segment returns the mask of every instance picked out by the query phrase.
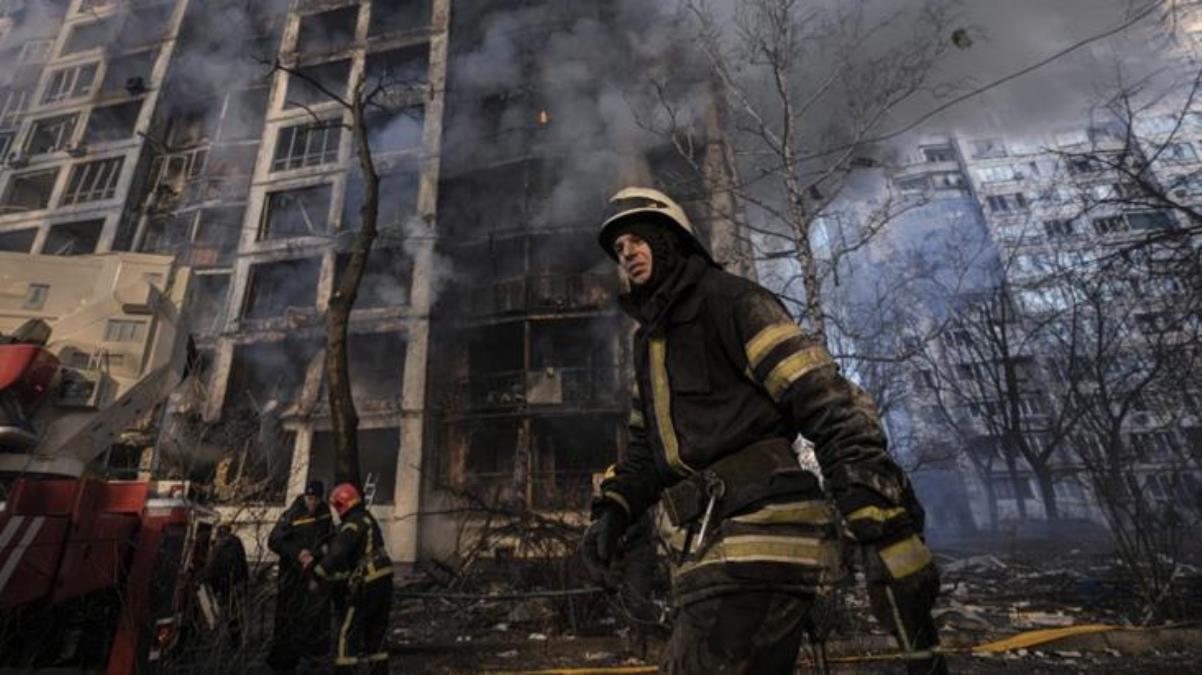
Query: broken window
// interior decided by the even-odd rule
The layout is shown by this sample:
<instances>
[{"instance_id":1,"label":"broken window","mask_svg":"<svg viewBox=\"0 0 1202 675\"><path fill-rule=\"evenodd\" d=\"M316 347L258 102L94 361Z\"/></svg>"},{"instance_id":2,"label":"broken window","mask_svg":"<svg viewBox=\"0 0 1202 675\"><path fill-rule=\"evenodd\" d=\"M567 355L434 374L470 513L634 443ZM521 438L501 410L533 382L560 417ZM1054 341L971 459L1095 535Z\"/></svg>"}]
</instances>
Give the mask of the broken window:
<instances>
[{"instance_id":1,"label":"broken window","mask_svg":"<svg viewBox=\"0 0 1202 675\"><path fill-rule=\"evenodd\" d=\"M0 164L7 160L9 152L11 148L12 142L15 137L15 132L0 132Z\"/></svg>"},{"instance_id":2,"label":"broken window","mask_svg":"<svg viewBox=\"0 0 1202 675\"><path fill-rule=\"evenodd\" d=\"M147 225L140 248L140 252L156 254L178 256L187 249L194 217L194 212L156 216L149 219Z\"/></svg>"},{"instance_id":3,"label":"broken window","mask_svg":"<svg viewBox=\"0 0 1202 675\"><path fill-rule=\"evenodd\" d=\"M59 69L51 73L42 101L43 105L89 95L95 80L98 68L97 62L83 65Z\"/></svg>"},{"instance_id":4,"label":"broken window","mask_svg":"<svg viewBox=\"0 0 1202 675\"><path fill-rule=\"evenodd\" d=\"M192 249L191 266L198 267L224 266L230 264L233 254L236 250L240 238L244 211L244 206L203 209L201 213Z\"/></svg>"},{"instance_id":5,"label":"broken window","mask_svg":"<svg viewBox=\"0 0 1202 675\"><path fill-rule=\"evenodd\" d=\"M215 100L207 99L173 111L169 123L168 146L175 148L181 148L199 144L211 137L213 133L215 121L214 117L220 110L220 99Z\"/></svg>"},{"instance_id":6,"label":"broken window","mask_svg":"<svg viewBox=\"0 0 1202 675\"><path fill-rule=\"evenodd\" d=\"M365 309L404 306L408 301L412 270L412 260L401 247L375 247L369 254L354 306L355 309ZM340 280L348 258L348 254L340 254L336 259L335 284Z\"/></svg>"},{"instance_id":7,"label":"broken window","mask_svg":"<svg viewBox=\"0 0 1202 675\"><path fill-rule=\"evenodd\" d=\"M618 391L618 385L612 323L607 320L565 319L533 323L530 329L530 363L532 374L530 382L530 402L535 402L535 381L541 386L546 395L536 402L558 405L565 404L596 405L615 401Z\"/></svg>"},{"instance_id":8,"label":"broken window","mask_svg":"<svg viewBox=\"0 0 1202 675\"><path fill-rule=\"evenodd\" d=\"M406 105L425 90L425 85L428 79L429 46L424 43L418 45L368 54L365 67L366 91L380 90L373 95L372 101L374 105L388 109L397 109Z\"/></svg>"},{"instance_id":9,"label":"broken window","mask_svg":"<svg viewBox=\"0 0 1202 675\"><path fill-rule=\"evenodd\" d=\"M533 449L531 472L533 507L541 509L582 509L588 505L592 495L592 476L605 470L617 458L616 437L618 422L615 418L589 414L560 417L547 417L534 419L531 432Z\"/></svg>"},{"instance_id":10,"label":"broken window","mask_svg":"<svg viewBox=\"0 0 1202 675\"><path fill-rule=\"evenodd\" d=\"M391 400L398 406L402 397L406 348L403 335L399 332L379 333L351 333L348 340L348 364L353 393L356 400Z\"/></svg>"},{"instance_id":11,"label":"broken window","mask_svg":"<svg viewBox=\"0 0 1202 675\"><path fill-rule=\"evenodd\" d=\"M135 128L142 105L141 99L130 102L107 106L94 108L89 118L84 137L84 144L90 144L126 139L133 136Z\"/></svg>"},{"instance_id":12,"label":"broken window","mask_svg":"<svg viewBox=\"0 0 1202 675\"><path fill-rule=\"evenodd\" d=\"M257 139L260 135L267 106L269 91L266 87L235 91L230 95L225 114L222 120L219 137L223 141Z\"/></svg>"},{"instance_id":13,"label":"broken window","mask_svg":"<svg viewBox=\"0 0 1202 675\"><path fill-rule=\"evenodd\" d=\"M288 170L330 163L337 161L342 129L341 121L326 121L322 123L297 125L283 128L279 130L271 171Z\"/></svg>"},{"instance_id":14,"label":"broken window","mask_svg":"<svg viewBox=\"0 0 1202 675\"><path fill-rule=\"evenodd\" d=\"M315 236L327 233L331 194L331 187L328 183L304 188L268 193L258 240L276 239L300 236Z\"/></svg>"},{"instance_id":15,"label":"broken window","mask_svg":"<svg viewBox=\"0 0 1202 675\"><path fill-rule=\"evenodd\" d=\"M285 407L299 399L310 365L320 350L321 342L315 339L293 338L277 342L264 342L240 345L235 348L227 386L226 402L232 409L248 408L257 412L261 411L273 401Z\"/></svg>"},{"instance_id":16,"label":"broken window","mask_svg":"<svg viewBox=\"0 0 1202 675\"><path fill-rule=\"evenodd\" d=\"M229 273L220 274L199 274L194 277L195 285L190 296L189 313L189 327L192 332L202 336L219 334L225 319L230 281Z\"/></svg>"},{"instance_id":17,"label":"broken window","mask_svg":"<svg viewBox=\"0 0 1202 675\"><path fill-rule=\"evenodd\" d=\"M248 319L262 319L281 316L289 307L311 309L315 306L317 285L321 263L319 258L302 258L255 264L251 267L244 316Z\"/></svg>"},{"instance_id":18,"label":"broken window","mask_svg":"<svg viewBox=\"0 0 1202 675\"><path fill-rule=\"evenodd\" d=\"M348 46L354 41L358 21L359 5L354 5L301 17L297 41L296 51L307 53L330 51Z\"/></svg>"},{"instance_id":19,"label":"broken window","mask_svg":"<svg viewBox=\"0 0 1202 675\"><path fill-rule=\"evenodd\" d=\"M372 503L386 505L393 503L397 469L400 451L400 435L398 427L375 429L359 429L357 433L360 475L366 484L374 484L375 490ZM336 446L333 433L326 431L314 433L311 447L308 480L323 480L327 486L334 484L336 460Z\"/></svg>"},{"instance_id":20,"label":"broken window","mask_svg":"<svg viewBox=\"0 0 1202 675\"><path fill-rule=\"evenodd\" d=\"M350 71L351 61L346 59L298 68L296 73L289 74L289 78L285 107L307 106L333 101L324 91L328 91L340 97L345 96Z\"/></svg>"},{"instance_id":21,"label":"broken window","mask_svg":"<svg viewBox=\"0 0 1202 675\"><path fill-rule=\"evenodd\" d=\"M44 209L48 207L58 174L58 168L16 174L11 177L0 208L5 213Z\"/></svg>"},{"instance_id":22,"label":"broken window","mask_svg":"<svg viewBox=\"0 0 1202 675\"><path fill-rule=\"evenodd\" d=\"M78 117L77 113L38 119L33 124L29 139L26 146L26 154L35 155L53 152L65 149L71 144Z\"/></svg>"},{"instance_id":23,"label":"broken window","mask_svg":"<svg viewBox=\"0 0 1202 675\"><path fill-rule=\"evenodd\" d=\"M371 8L368 32L370 36L374 36L411 30L426 27L430 21L430 0L393 0L389 2L374 2Z\"/></svg>"},{"instance_id":24,"label":"broken window","mask_svg":"<svg viewBox=\"0 0 1202 675\"><path fill-rule=\"evenodd\" d=\"M29 94L29 89L22 87L2 87L0 91L0 128L10 128L15 127L20 115L24 111Z\"/></svg>"},{"instance_id":25,"label":"broken window","mask_svg":"<svg viewBox=\"0 0 1202 675\"><path fill-rule=\"evenodd\" d=\"M468 486L478 490L493 486L501 489L505 486L514 483L514 465L520 434L517 421L502 420L474 425L467 433L466 455L464 459L464 471Z\"/></svg>"},{"instance_id":26,"label":"broken window","mask_svg":"<svg viewBox=\"0 0 1202 675\"><path fill-rule=\"evenodd\" d=\"M111 95L122 92L131 96L136 96L146 92L150 84L153 70L158 54L157 49L113 58L109 63L101 85L100 94L104 96Z\"/></svg>"},{"instance_id":27,"label":"broken window","mask_svg":"<svg viewBox=\"0 0 1202 675\"><path fill-rule=\"evenodd\" d=\"M416 166L407 166L394 169L380 176L377 222L378 229L401 229L407 220L416 214L420 177ZM356 172L348 176L342 219L342 228L358 230L360 222L360 210L363 204L364 194L364 186L361 176Z\"/></svg>"},{"instance_id":28,"label":"broken window","mask_svg":"<svg viewBox=\"0 0 1202 675\"><path fill-rule=\"evenodd\" d=\"M116 39L116 45L122 48L126 48L144 45L163 40L169 29L169 25L175 2L168 2L150 6L142 6L132 11L128 14Z\"/></svg>"},{"instance_id":29,"label":"broken window","mask_svg":"<svg viewBox=\"0 0 1202 675\"><path fill-rule=\"evenodd\" d=\"M89 23L76 25L72 30L70 35L65 42L60 56L71 54L100 47L109 43L114 30L114 20L109 18Z\"/></svg>"},{"instance_id":30,"label":"broken window","mask_svg":"<svg viewBox=\"0 0 1202 675\"><path fill-rule=\"evenodd\" d=\"M607 303L616 289L609 261L588 240L577 234L544 234L533 239L531 246L531 260L528 278L530 286L530 302L534 307L559 310L601 307Z\"/></svg>"},{"instance_id":31,"label":"broken window","mask_svg":"<svg viewBox=\"0 0 1202 675\"><path fill-rule=\"evenodd\" d=\"M424 107L419 105L408 107L394 112L370 114L366 120L369 143L373 154L409 150L421 147L424 122Z\"/></svg>"},{"instance_id":32,"label":"broken window","mask_svg":"<svg viewBox=\"0 0 1202 675\"><path fill-rule=\"evenodd\" d=\"M74 165L61 203L65 205L109 199L114 197L120 176L124 158L120 156L111 158Z\"/></svg>"},{"instance_id":33,"label":"broken window","mask_svg":"<svg viewBox=\"0 0 1202 675\"><path fill-rule=\"evenodd\" d=\"M26 253L30 253L34 241L38 232L37 227L12 231L0 232L0 251Z\"/></svg>"},{"instance_id":34,"label":"broken window","mask_svg":"<svg viewBox=\"0 0 1202 675\"><path fill-rule=\"evenodd\" d=\"M95 252L104 224L102 219L57 224L51 226L42 249L42 254L63 256L84 255Z\"/></svg>"}]
</instances>

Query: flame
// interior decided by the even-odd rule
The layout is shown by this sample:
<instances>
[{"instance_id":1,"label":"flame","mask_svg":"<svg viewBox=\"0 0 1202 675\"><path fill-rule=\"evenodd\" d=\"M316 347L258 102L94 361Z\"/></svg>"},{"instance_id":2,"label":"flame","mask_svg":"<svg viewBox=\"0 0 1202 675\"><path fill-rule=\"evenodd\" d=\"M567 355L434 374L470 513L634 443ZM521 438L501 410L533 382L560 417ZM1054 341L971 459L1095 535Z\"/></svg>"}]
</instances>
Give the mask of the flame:
<instances>
[{"instance_id":1,"label":"flame","mask_svg":"<svg viewBox=\"0 0 1202 675\"><path fill-rule=\"evenodd\" d=\"M540 109L538 116L538 122L540 126L544 126L550 123L550 115L546 109Z\"/></svg>"}]
</instances>

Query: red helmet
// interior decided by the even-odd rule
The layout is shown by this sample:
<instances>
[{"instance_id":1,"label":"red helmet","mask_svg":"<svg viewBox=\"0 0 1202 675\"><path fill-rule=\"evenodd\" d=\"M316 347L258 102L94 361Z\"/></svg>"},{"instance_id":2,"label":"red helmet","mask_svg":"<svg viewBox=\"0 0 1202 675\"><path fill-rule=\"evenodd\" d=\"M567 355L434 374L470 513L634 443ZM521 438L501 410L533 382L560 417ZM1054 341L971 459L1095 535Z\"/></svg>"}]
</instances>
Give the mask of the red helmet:
<instances>
[{"instance_id":1,"label":"red helmet","mask_svg":"<svg viewBox=\"0 0 1202 675\"><path fill-rule=\"evenodd\" d=\"M347 510L360 503L361 499L360 493L357 487L351 483L347 482L336 485L330 493L329 502L339 516L344 515Z\"/></svg>"}]
</instances>

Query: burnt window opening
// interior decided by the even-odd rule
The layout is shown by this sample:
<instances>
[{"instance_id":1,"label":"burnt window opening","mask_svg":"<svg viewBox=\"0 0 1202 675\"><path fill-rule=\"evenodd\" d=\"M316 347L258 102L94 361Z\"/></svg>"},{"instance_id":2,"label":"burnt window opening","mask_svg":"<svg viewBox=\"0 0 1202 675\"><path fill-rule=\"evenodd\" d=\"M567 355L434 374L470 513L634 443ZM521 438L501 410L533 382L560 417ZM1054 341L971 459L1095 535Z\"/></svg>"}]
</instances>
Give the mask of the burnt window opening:
<instances>
[{"instance_id":1,"label":"burnt window opening","mask_svg":"<svg viewBox=\"0 0 1202 675\"><path fill-rule=\"evenodd\" d=\"M95 252L104 224L102 219L93 220L70 223L62 223L51 226L42 249L42 254L63 256L84 255Z\"/></svg>"},{"instance_id":2,"label":"burnt window opening","mask_svg":"<svg viewBox=\"0 0 1202 675\"><path fill-rule=\"evenodd\" d=\"M208 336L219 334L224 323L229 295L230 276L227 272L219 274L199 274L194 277L195 285L190 299L189 312L190 329L197 335Z\"/></svg>"},{"instance_id":3,"label":"burnt window opening","mask_svg":"<svg viewBox=\"0 0 1202 675\"><path fill-rule=\"evenodd\" d=\"M300 67L297 72L289 74L285 105L286 108L314 105L333 101L323 89L340 97L345 97L351 64L350 60L345 59L315 65Z\"/></svg>"},{"instance_id":4,"label":"burnt window opening","mask_svg":"<svg viewBox=\"0 0 1202 675\"><path fill-rule=\"evenodd\" d=\"M257 139L260 135L269 99L269 88L254 88L234 92L230 95L225 114L221 122L219 139L225 141Z\"/></svg>"},{"instance_id":5,"label":"burnt window opening","mask_svg":"<svg viewBox=\"0 0 1202 675\"><path fill-rule=\"evenodd\" d=\"M405 166L396 168L379 176L377 227L381 229L402 229L407 220L416 214L420 177L416 166ZM342 219L343 230L358 230L360 225L360 212L364 199L364 187L361 175L356 171L348 176Z\"/></svg>"},{"instance_id":6,"label":"burnt window opening","mask_svg":"<svg viewBox=\"0 0 1202 675\"><path fill-rule=\"evenodd\" d=\"M388 505L393 503L400 448L400 433L397 427L374 429L359 429L357 434L360 476L365 481L370 480L375 485L373 504ZM336 446L332 432L321 431L314 433L310 455L308 480L322 480L327 485L334 485L336 458Z\"/></svg>"},{"instance_id":7,"label":"burnt window opening","mask_svg":"<svg viewBox=\"0 0 1202 675\"><path fill-rule=\"evenodd\" d=\"M0 232L0 251L25 253L29 253L32 249L33 244L38 232L37 228L31 228L27 229L4 232Z\"/></svg>"},{"instance_id":8,"label":"burnt window opening","mask_svg":"<svg viewBox=\"0 0 1202 675\"><path fill-rule=\"evenodd\" d=\"M229 413L238 419L233 422L225 422L223 432L215 439L211 433L205 437L206 442L220 451L222 456L210 475L200 475L195 479L214 484L213 498L216 503L243 506L255 504L283 504L286 499L297 435L296 431L285 431L278 423L278 415L256 415L251 409Z\"/></svg>"},{"instance_id":9,"label":"burnt window opening","mask_svg":"<svg viewBox=\"0 0 1202 675\"><path fill-rule=\"evenodd\" d=\"M218 144L213 146L208 155L205 174L209 176L248 176L253 173L258 148L257 144Z\"/></svg>"},{"instance_id":10,"label":"burnt window opening","mask_svg":"<svg viewBox=\"0 0 1202 675\"><path fill-rule=\"evenodd\" d=\"M191 234L192 225L195 215L194 211L185 213L154 216L148 220L146 228L140 248L140 252L166 255L179 256L187 250Z\"/></svg>"},{"instance_id":11,"label":"burnt window opening","mask_svg":"<svg viewBox=\"0 0 1202 675\"><path fill-rule=\"evenodd\" d=\"M3 200L0 204L1 213L9 213L45 209L49 204L57 178L59 169L51 169L13 175L10 179Z\"/></svg>"},{"instance_id":12,"label":"burnt window opening","mask_svg":"<svg viewBox=\"0 0 1202 675\"><path fill-rule=\"evenodd\" d=\"M530 336L531 372L527 379L529 402L551 405L602 405L616 402L619 391L614 339L617 329L611 320L599 319L566 319L532 323Z\"/></svg>"},{"instance_id":13,"label":"burnt window opening","mask_svg":"<svg viewBox=\"0 0 1202 675\"><path fill-rule=\"evenodd\" d=\"M84 137L84 144L99 143L126 139L132 137L142 106L142 100L137 100L130 102L94 108L89 118Z\"/></svg>"},{"instance_id":14,"label":"burnt window opening","mask_svg":"<svg viewBox=\"0 0 1202 675\"><path fill-rule=\"evenodd\" d=\"M201 213L192 248L191 265L198 268L230 265L240 240L244 210L244 206L205 208Z\"/></svg>"},{"instance_id":15,"label":"burnt window opening","mask_svg":"<svg viewBox=\"0 0 1202 675\"><path fill-rule=\"evenodd\" d=\"M365 66L365 76L366 90L375 93L371 101L374 106L389 110L397 109L404 106L425 91L428 75L429 49L428 44L423 43L413 46L368 54Z\"/></svg>"},{"instance_id":16,"label":"burnt window opening","mask_svg":"<svg viewBox=\"0 0 1202 675\"><path fill-rule=\"evenodd\" d=\"M467 433L464 461L464 474L467 486L478 489L493 486L500 487L513 482L515 461L520 433L517 421L506 420L475 425Z\"/></svg>"},{"instance_id":17,"label":"burnt window opening","mask_svg":"<svg viewBox=\"0 0 1202 675\"><path fill-rule=\"evenodd\" d=\"M374 112L366 117L369 145L373 154L411 150L421 147L425 116L424 106L417 105L387 112Z\"/></svg>"},{"instance_id":18,"label":"burnt window opening","mask_svg":"<svg viewBox=\"0 0 1202 675\"><path fill-rule=\"evenodd\" d=\"M592 475L603 471L617 459L616 443L618 423L615 418L591 414L562 417L536 418L532 423L532 458L531 475L533 507L539 509L584 509L592 498Z\"/></svg>"},{"instance_id":19,"label":"burnt window opening","mask_svg":"<svg viewBox=\"0 0 1202 675\"><path fill-rule=\"evenodd\" d=\"M331 198L331 184L323 184L304 188L273 192L268 194L258 237L259 241L304 236L318 236L327 233Z\"/></svg>"},{"instance_id":20,"label":"burnt window opening","mask_svg":"<svg viewBox=\"0 0 1202 675\"><path fill-rule=\"evenodd\" d=\"M348 366L353 397L361 412L366 409L379 409L382 402L392 409L399 409L403 391L404 368L406 345L403 334L399 332L350 333L348 337ZM320 399L324 405L328 396L328 380L323 376Z\"/></svg>"},{"instance_id":21,"label":"burnt window opening","mask_svg":"<svg viewBox=\"0 0 1202 675\"><path fill-rule=\"evenodd\" d=\"M158 50L149 50L114 58L109 62L100 89L100 95L105 96L121 93L133 96L141 95L149 88L154 67L158 54Z\"/></svg>"},{"instance_id":22,"label":"burnt window opening","mask_svg":"<svg viewBox=\"0 0 1202 675\"><path fill-rule=\"evenodd\" d=\"M109 199L114 198L121 173L124 158L119 156L73 166L62 201L64 205Z\"/></svg>"},{"instance_id":23,"label":"burnt window opening","mask_svg":"<svg viewBox=\"0 0 1202 675\"><path fill-rule=\"evenodd\" d=\"M311 309L315 307L317 286L321 263L319 258L302 258L257 264L251 266L244 315L246 319L263 319L281 316L288 308Z\"/></svg>"},{"instance_id":24,"label":"burnt window opening","mask_svg":"<svg viewBox=\"0 0 1202 675\"><path fill-rule=\"evenodd\" d=\"M277 342L238 345L234 351L227 388L226 403L230 410L251 410L260 413L266 409L272 409L281 412L299 399L311 364L321 350L321 340L309 338L292 338ZM280 405L272 406L273 402Z\"/></svg>"},{"instance_id":25,"label":"burnt window opening","mask_svg":"<svg viewBox=\"0 0 1202 675\"><path fill-rule=\"evenodd\" d=\"M65 149L72 143L75 129L79 117L77 113L72 113L41 119L34 121L26 149L27 155L35 155L54 152Z\"/></svg>"},{"instance_id":26,"label":"burnt window opening","mask_svg":"<svg viewBox=\"0 0 1202 675\"><path fill-rule=\"evenodd\" d=\"M401 247L384 248L376 246L369 254L354 306L355 309L367 309L403 306L408 303L412 272L412 260ZM349 258L349 254L340 254L336 259L335 284L340 281L347 262Z\"/></svg>"},{"instance_id":27,"label":"burnt window opening","mask_svg":"<svg viewBox=\"0 0 1202 675\"><path fill-rule=\"evenodd\" d=\"M65 42L60 56L71 54L104 46L110 42L115 30L115 21L111 18L107 18L95 22L77 25L73 28L71 33Z\"/></svg>"},{"instance_id":28,"label":"burnt window opening","mask_svg":"<svg viewBox=\"0 0 1202 675\"><path fill-rule=\"evenodd\" d=\"M215 116L220 109L220 99L206 99L185 107L181 107L172 112L168 125L167 145L172 148L184 148L202 143L212 137L216 121Z\"/></svg>"},{"instance_id":29,"label":"burnt window opening","mask_svg":"<svg viewBox=\"0 0 1202 675\"><path fill-rule=\"evenodd\" d=\"M337 9L308 15L301 17L297 40L296 51L303 53L319 53L344 48L354 42L358 20L359 6L353 5Z\"/></svg>"},{"instance_id":30,"label":"burnt window opening","mask_svg":"<svg viewBox=\"0 0 1202 675\"><path fill-rule=\"evenodd\" d=\"M531 259L528 277L531 305L541 309L558 310L602 307L609 303L616 289L611 261L600 252L593 238L579 233L537 235L531 239Z\"/></svg>"},{"instance_id":31,"label":"burnt window opening","mask_svg":"<svg viewBox=\"0 0 1202 675\"><path fill-rule=\"evenodd\" d=\"M430 9L430 0L393 0L389 2L374 2L371 8L370 13L368 32L369 36L375 36L407 31L428 27L431 18Z\"/></svg>"},{"instance_id":32,"label":"burnt window opening","mask_svg":"<svg viewBox=\"0 0 1202 675\"><path fill-rule=\"evenodd\" d=\"M527 392L524 359L524 334L521 322L511 322L472 331L467 337L467 375L458 384L457 396L468 409L491 409L517 407L525 404Z\"/></svg>"},{"instance_id":33,"label":"burnt window opening","mask_svg":"<svg viewBox=\"0 0 1202 675\"><path fill-rule=\"evenodd\" d=\"M337 161L342 133L341 121L336 120L310 124L304 124L281 128L278 134L271 170L276 171L290 170L330 163Z\"/></svg>"},{"instance_id":34,"label":"burnt window opening","mask_svg":"<svg viewBox=\"0 0 1202 675\"><path fill-rule=\"evenodd\" d=\"M85 96L91 93L92 86L95 82L98 69L98 63L91 63L83 65L59 69L52 72L42 99L43 105Z\"/></svg>"},{"instance_id":35,"label":"burnt window opening","mask_svg":"<svg viewBox=\"0 0 1202 675\"><path fill-rule=\"evenodd\" d=\"M127 48L146 45L163 40L167 35L175 2L171 1L154 5L146 6L148 2L128 13L120 31L116 38L116 45L122 48Z\"/></svg>"}]
</instances>

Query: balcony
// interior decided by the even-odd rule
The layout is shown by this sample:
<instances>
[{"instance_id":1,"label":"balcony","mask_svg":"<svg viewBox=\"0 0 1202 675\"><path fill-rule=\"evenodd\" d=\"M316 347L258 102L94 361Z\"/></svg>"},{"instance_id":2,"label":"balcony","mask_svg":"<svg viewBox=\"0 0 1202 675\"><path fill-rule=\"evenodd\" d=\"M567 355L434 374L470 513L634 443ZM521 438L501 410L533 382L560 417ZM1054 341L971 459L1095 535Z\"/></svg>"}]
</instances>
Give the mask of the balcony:
<instances>
[{"instance_id":1,"label":"balcony","mask_svg":"<svg viewBox=\"0 0 1202 675\"><path fill-rule=\"evenodd\" d=\"M616 290L615 278L610 274L586 274L582 275L533 275L501 281L491 285L475 287L469 291L469 313L474 316L527 312L532 313L577 311L603 309L609 306Z\"/></svg>"},{"instance_id":2,"label":"balcony","mask_svg":"<svg viewBox=\"0 0 1202 675\"><path fill-rule=\"evenodd\" d=\"M579 407L617 405L618 399L617 372L612 368L566 367L523 371L510 371L466 377L456 383L456 400L468 410L511 409L533 406L574 406Z\"/></svg>"}]
</instances>

